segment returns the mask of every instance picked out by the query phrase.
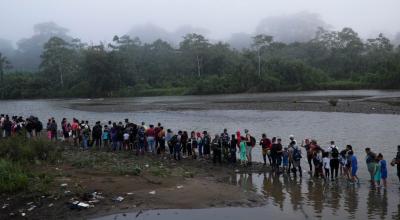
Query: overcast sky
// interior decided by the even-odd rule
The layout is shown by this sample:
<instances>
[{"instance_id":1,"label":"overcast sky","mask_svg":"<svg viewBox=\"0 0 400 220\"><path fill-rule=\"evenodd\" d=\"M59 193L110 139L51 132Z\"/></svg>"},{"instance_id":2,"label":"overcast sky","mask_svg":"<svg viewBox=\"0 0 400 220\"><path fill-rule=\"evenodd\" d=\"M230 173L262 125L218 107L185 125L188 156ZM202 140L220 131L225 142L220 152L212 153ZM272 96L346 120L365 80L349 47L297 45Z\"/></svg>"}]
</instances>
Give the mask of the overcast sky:
<instances>
[{"instance_id":1,"label":"overcast sky","mask_svg":"<svg viewBox=\"0 0 400 220\"><path fill-rule=\"evenodd\" d=\"M352 27L363 36L367 36L373 33L383 32L389 34L394 34L400 30L400 0L274 0L143 0L13 0L0 0L0 37L15 41L23 37L27 37L33 34L32 28L34 24L42 22L52 21L70 30L70 35L80 38L87 42L110 41L115 34L121 35L129 31L132 26L150 23L171 31L182 25L189 25L209 30L209 37L216 39L228 38L231 33L242 32L252 33L261 19L270 16L290 14L304 11L320 14L322 19L335 28L340 28L346 26Z\"/></svg>"}]
</instances>

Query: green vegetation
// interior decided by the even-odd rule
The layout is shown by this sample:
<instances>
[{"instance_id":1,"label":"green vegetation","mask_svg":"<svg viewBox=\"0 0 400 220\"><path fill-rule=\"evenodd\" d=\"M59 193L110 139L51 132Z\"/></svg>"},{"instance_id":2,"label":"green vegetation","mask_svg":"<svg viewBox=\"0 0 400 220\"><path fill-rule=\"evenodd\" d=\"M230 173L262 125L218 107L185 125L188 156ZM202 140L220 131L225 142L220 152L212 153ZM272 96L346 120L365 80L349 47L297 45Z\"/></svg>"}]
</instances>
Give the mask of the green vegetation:
<instances>
[{"instance_id":1,"label":"green vegetation","mask_svg":"<svg viewBox=\"0 0 400 220\"><path fill-rule=\"evenodd\" d=\"M0 140L0 193L5 192L10 193L17 192L21 190L28 190L32 192L41 192L46 191L48 184L50 184L52 180L51 176L44 173L38 173L32 170L32 164L39 164L43 162L48 163L54 163L61 158L61 149L54 144L45 140L39 139L38 140L28 139L21 136L16 136L9 138Z\"/></svg>"},{"instance_id":2,"label":"green vegetation","mask_svg":"<svg viewBox=\"0 0 400 220\"><path fill-rule=\"evenodd\" d=\"M23 170L21 166L12 162L8 160L0 159L0 192L14 192L19 190L26 189L29 181L27 173Z\"/></svg>"},{"instance_id":3,"label":"green vegetation","mask_svg":"<svg viewBox=\"0 0 400 220\"><path fill-rule=\"evenodd\" d=\"M278 91L289 90L352 89L370 88L387 89L400 89L400 48L391 44L389 39L381 34L375 38L363 40L350 28L344 28L340 31L330 31L320 28L313 39L307 42L282 43L274 41L273 36L261 35L254 36L252 47L239 51L222 42L212 43L202 35L193 33L185 35L177 48L162 40L158 40L151 43L142 43L138 38L132 39L128 36L115 36L111 44L88 45L77 39L62 37L52 37L44 45L38 72L9 72L10 64L6 57L0 55L0 71L1 75L0 98L41 98L64 97L106 97L129 96L175 95Z\"/></svg>"}]
</instances>

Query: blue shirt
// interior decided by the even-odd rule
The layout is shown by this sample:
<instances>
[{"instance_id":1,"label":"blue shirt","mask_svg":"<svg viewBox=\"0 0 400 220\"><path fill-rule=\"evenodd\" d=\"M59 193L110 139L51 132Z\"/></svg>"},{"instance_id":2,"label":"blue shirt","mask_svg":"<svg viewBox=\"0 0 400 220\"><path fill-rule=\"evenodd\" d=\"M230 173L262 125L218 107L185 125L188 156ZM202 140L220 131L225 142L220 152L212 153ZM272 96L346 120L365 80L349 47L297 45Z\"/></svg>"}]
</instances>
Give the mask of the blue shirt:
<instances>
[{"instance_id":1,"label":"blue shirt","mask_svg":"<svg viewBox=\"0 0 400 220\"><path fill-rule=\"evenodd\" d=\"M351 160L351 166L353 170L357 169L358 165L357 164L357 159L355 155L352 155Z\"/></svg>"}]
</instances>

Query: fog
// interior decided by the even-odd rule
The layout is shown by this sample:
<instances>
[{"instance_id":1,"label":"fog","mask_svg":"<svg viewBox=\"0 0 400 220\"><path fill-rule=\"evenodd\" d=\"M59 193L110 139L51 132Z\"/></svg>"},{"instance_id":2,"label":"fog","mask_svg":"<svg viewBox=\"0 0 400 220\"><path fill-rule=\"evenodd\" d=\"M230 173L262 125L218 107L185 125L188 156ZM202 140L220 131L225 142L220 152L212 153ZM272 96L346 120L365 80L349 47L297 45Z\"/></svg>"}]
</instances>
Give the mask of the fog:
<instances>
[{"instance_id":1,"label":"fog","mask_svg":"<svg viewBox=\"0 0 400 220\"><path fill-rule=\"evenodd\" d=\"M178 42L183 35L188 32L195 32L203 34L213 40L224 40L245 45L249 36L258 32L262 32L274 35L276 39L283 41L305 40L309 38L316 26L324 26L333 29L340 29L344 27L351 27L363 37L375 36L381 32L393 39L400 30L400 14L398 10L400 6L400 0L386 0L382 1L370 0L333 0L329 1L313 0L304 1L282 0L278 1L264 0L200 0L196 1L182 0L148 0L144 1L128 0L87 0L83 1L75 0L0 0L0 39L11 41L15 46L18 40L32 36L34 24L45 22L53 22L69 30L69 35L79 38L83 41L96 43L100 41L109 42L114 35L128 34L138 36L144 41L151 41L161 37L170 42Z\"/></svg>"}]
</instances>

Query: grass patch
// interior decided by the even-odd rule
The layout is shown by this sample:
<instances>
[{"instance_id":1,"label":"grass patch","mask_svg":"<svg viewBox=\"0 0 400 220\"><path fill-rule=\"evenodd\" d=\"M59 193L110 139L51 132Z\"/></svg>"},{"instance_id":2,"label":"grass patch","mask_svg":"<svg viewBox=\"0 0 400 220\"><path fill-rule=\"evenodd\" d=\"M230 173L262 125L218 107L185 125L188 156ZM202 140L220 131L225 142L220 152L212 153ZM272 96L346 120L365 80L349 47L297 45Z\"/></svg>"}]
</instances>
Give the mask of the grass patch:
<instances>
[{"instance_id":1,"label":"grass patch","mask_svg":"<svg viewBox=\"0 0 400 220\"><path fill-rule=\"evenodd\" d=\"M132 165L120 164L121 163L114 165L111 170L114 173L121 175L129 175L138 176L141 174L142 170L138 165Z\"/></svg>"},{"instance_id":2,"label":"grass patch","mask_svg":"<svg viewBox=\"0 0 400 220\"><path fill-rule=\"evenodd\" d=\"M23 164L30 164L37 161L45 161L53 163L57 161L61 157L61 153L62 149L51 142L43 139L39 139L35 140L26 138L22 136L14 136L0 141L0 158L2 158Z\"/></svg>"},{"instance_id":3,"label":"grass patch","mask_svg":"<svg viewBox=\"0 0 400 220\"><path fill-rule=\"evenodd\" d=\"M48 190L48 186L54 180L50 175L43 173L36 173L32 172L33 165L44 163L54 163L61 159L61 156L63 149L54 143L43 139L29 139L23 136L17 136L19 135L0 140L0 192L5 193L15 193L22 190L28 190L32 192L44 192Z\"/></svg>"},{"instance_id":4,"label":"grass patch","mask_svg":"<svg viewBox=\"0 0 400 220\"><path fill-rule=\"evenodd\" d=\"M20 190L26 189L28 187L29 179L27 174L21 166L11 161L3 159L0 159L0 192L16 192Z\"/></svg>"},{"instance_id":5,"label":"grass patch","mask_svg":"<svg viewBox=\"0 0 400 220\"><path fill-rule=\"evenodd\" d=\"M167 177L171 175L171 173L170 169L167 168L163 166L152 166L151 168L150 166L149 173L152 174L154 176L163 177Z\"/></svg>"}]
</instances>

